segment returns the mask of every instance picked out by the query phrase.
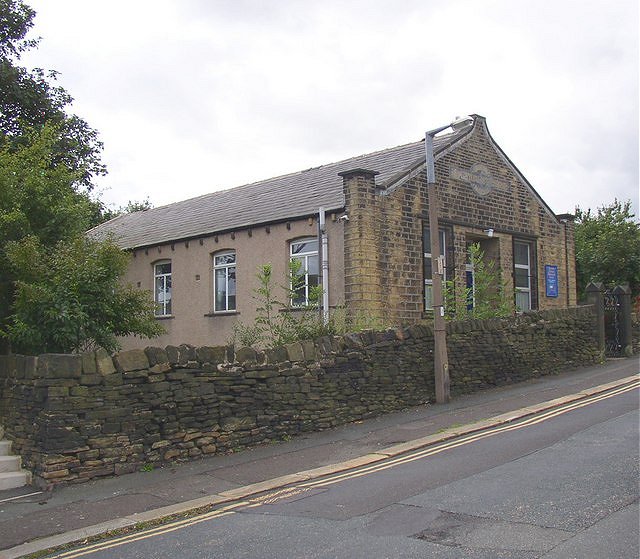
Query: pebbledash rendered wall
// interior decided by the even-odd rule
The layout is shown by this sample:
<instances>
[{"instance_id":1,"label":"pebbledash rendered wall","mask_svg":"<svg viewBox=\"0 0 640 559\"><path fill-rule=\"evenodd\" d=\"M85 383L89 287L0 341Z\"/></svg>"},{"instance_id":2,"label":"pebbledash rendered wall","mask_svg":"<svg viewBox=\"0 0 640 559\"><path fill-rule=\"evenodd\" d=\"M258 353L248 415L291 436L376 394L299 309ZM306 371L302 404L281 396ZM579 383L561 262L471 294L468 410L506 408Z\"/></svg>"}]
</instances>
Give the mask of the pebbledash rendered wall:
<instances>
[{"instance_id":1,"label":"pebbledash rendered wall","mask_svg":"<svg viewBox=\"0 0 640 559\"><path fill-rule=\"evenodd\" d=\"M158 464L232 451L338 425L433 400L432 332L429 326L416 325L403 329L329 337L261 352L246 348L180 346L126 351L111 357L102 350L82 355L1 356L0 361L0 421L25 467L33 472L35 481L41 487L73 483L135 471L148 464ZM597 362L601 358L595 335L595 315L590 307L525 314L516 318L450 323L448 340L452 394L458 394L553 373L563 369Z\"/></svg>"}]
</instances>

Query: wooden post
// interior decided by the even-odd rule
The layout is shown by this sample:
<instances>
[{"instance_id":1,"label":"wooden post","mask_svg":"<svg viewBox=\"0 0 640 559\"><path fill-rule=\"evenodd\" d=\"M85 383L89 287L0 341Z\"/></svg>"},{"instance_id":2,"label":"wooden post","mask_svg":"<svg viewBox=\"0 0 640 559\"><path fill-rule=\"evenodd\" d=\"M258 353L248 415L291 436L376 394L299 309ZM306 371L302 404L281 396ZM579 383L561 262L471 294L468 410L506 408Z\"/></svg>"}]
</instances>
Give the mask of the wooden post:
<instances>
[{"instance_id":1,"label":"wooden post","mask_svg":"<svg viewBox=\"0 0 640 559\"><path fill-rule=\"evenodd\" d=\"M435 184L430 184L429 189L429 220L431 249L433 302L434 324L434 368L436 399L436 403L446 403L450 401L450 380L447 347L446 342L446 326L444 314L444 303L442 281L443 272L440 251L440 239L438 217L438 201Z\"/></svg>"}]
</instances>

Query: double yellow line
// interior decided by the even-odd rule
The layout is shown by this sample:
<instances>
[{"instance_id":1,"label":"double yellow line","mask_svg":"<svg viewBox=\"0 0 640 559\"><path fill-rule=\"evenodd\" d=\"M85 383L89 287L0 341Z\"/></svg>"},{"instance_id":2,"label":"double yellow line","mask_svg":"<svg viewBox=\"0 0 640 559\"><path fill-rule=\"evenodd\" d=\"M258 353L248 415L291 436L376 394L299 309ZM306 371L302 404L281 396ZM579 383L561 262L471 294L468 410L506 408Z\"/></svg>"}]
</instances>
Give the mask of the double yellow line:
<instances>
[{"instance_id":1,"label":"double yellow line","mask_svg":"<svg viewBox=\"0 0 640 559\"><path fill-rule=\"evenodd\" d=\"M235 502L210 512L197 516L167 523L157 527L112 539L54 555L50 559L72 559L168 533L213 519L234 514L237 509L259 507L316 488L328 487L346 480L357 478L405 464L503 433L513 431L535 425L564 414L630 391L640 386L640 379L606 392L587 397L531 416L525 419L469 434L394 458L385 459L381 462L305 482L298 483L292 486L270 492L259 497Z\"/></svg>"},{"instance_id":2,"label":"double yellow line","mask_svg":"<svg viewBox=\"0 0 640 559\"><path fill-rule=\"evenodd\" d=\"M522 420L496 427L491 427L486 430L456 437L455 439L434 445L422 450L414 451L396 458L387 459L384 462L361 467L354 471L344 472L330 477L298 484L302 487L315 488L328 486L347 479L352 479L387 469L441 453L470 443L497 435L505 432L514 431L540 423L569 412L618 395L632 390L640 386L640 379L610 392L592 396L543 412Z\"/></svg>"},{"instance_id":3,"label":"double yellow line","mask_svg":"<svg viewBox=\"0 0 640 559\"><path fill-rule=\"evenodd\" d=\"M175 521L153 528L101 542L51 556L51 559L70 559L106 550L126 544L138 541L159 535L171 532L209 520L214 518L218 518L233 514L234 510L240 507L248 505L249 501L240 501L201 515L178 521Z\"/></svg>"}]
</instances>

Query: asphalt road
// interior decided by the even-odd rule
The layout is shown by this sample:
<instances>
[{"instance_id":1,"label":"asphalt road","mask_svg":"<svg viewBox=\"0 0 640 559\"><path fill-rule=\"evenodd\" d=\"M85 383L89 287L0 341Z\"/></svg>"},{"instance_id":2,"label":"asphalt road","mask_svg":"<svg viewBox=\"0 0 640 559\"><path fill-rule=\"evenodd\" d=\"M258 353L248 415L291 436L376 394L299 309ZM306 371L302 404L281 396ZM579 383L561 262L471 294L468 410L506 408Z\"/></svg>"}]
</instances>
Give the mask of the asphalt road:
<instances>
[{"instance_id":1,"label":"asphalt road","mask_svg":"<svg viewBox=\"0 0 640 559\"><path fill-rule=\"evenodd\" d=\"M452 440L374 465L302 483L215 510L206 515L60 554L54 557L131 558L311 558L528 558L638 558L638 499L638 388L578 403L512 424Z\"/></svg>"}]
</instances>

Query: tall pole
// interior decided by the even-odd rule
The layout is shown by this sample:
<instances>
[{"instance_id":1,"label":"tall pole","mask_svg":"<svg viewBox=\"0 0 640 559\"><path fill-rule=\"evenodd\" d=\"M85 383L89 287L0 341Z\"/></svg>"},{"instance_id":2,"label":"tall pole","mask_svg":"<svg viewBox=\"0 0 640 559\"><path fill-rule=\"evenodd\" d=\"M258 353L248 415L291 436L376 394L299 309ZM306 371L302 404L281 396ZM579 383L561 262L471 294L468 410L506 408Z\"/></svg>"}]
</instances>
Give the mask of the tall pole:
<instances>
[{"instance_id":1,"label":"tall pole","mask_svg":"<svg viewBox=\"0 0 640 559\"><path fill-rule=\"evenodd\" d=\"M440 251L440 238L438 217L439 205L435 181L435 170L433 144L433 137L439 132L449 127L447 126L427 132L425 140L426 156L427 184L429 207L430 246L432 265L432 281L434 328L434 368L436 399L436 403L446 403L450 401L450 383L448 357L446 343L446 328L444 310L442 282L444 271L444 263Z\"/></svg>"}]
</instances>

